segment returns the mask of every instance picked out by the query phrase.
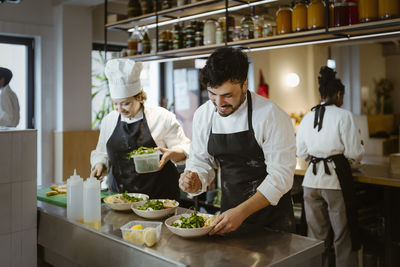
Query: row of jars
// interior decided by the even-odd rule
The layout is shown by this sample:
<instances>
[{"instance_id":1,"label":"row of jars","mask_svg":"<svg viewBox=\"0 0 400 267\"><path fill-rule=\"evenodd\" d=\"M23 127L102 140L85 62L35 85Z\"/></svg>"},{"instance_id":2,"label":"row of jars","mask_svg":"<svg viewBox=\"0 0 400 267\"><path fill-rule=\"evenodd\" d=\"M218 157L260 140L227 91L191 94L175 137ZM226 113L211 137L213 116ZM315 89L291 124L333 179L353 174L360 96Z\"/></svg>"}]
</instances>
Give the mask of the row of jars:
<instances>
[{"instance_id":1,"label":"row of jars","mask_svg":"<svg viewBox=\"0 0 400 267\"><path fill-rule=\"evenodd\" d=\"M389 19L399 17L400 12L399 7L400 0L336 0L330 2L329 10L330 14L330 27L336 27L356 24L360 22L367 22L379 19ZM323 0L312 0L308 6L305 1L297 1L293 9L288 6L281 6L276 13L277 34L282 34L307 30L325 28L325 4Z\"/></svg>"},{"instance_id":2,"label":"row of jars","mask_svg":"<svg viewBox=\"0 0 400 267\"><path fill-rule=\"evenodd\" d=\"M142 31L141 32L137 26L136 26L135 30L132 32L131 36L128 40L128 49L125 51L123 51L123 56L133 56L143 54L147 54L151 52L151 43L148 32L147 28L146 28Z\"/></svg>"},{"instance_id":3,"label":"row of jars","mask_svg":"<svg viewBox=\"0 0 400 267\"><path fill-rule=\"evenodd\" d=\"M160 1L152 0L129 0L128 5L128 17L135 17L150 13L155 12L157 5L157 10L163 10L181 6L188 4L195 3L200 1L202 0L158 0Z\"/></svg>"}]
</instances>

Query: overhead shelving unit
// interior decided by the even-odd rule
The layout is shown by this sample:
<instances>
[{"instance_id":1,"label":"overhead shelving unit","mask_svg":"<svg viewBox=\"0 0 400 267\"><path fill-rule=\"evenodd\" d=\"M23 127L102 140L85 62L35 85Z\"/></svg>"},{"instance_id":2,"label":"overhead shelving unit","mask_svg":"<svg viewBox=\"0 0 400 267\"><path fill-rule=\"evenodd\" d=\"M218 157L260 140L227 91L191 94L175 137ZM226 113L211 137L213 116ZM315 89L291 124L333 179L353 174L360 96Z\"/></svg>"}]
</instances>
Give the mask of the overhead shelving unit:
<instances>
[{"instance_id":1,"label":"overhead shelving unit","mask_svg":"<svg viewBox=\"0 0 400 267\"><path fill-rule=\"evenodd\" d=\"M376 37L383 34L400 36L400 18L387 20L375 21L347 26L330 28L326 26L324 29L312 30L247 40L243 40L218 44L171 50L149 54L145 54L129 57L133 59L139 59L143 61L156 60L166 58L199 56L211 54L216 48L227 46L241 47L250 51L253 49L262 49L275 48L312 43L317 43L341 41L356 39ZM206 16L211 13L226 16L234 11L254 6L261 5L268 7L291 3L291 0L252 0L248 1L234 0L205 0L194 3L159 11L137 17L127 19L105 25L105 30L121 30L126 31L137 26L141 27L146 26L156 29L156 38L158 43L158 29L163 26L174 23L178 20L184 21L193 16ZM326 18L327 25L329 20Z\"/></svg>"}]
</instances>

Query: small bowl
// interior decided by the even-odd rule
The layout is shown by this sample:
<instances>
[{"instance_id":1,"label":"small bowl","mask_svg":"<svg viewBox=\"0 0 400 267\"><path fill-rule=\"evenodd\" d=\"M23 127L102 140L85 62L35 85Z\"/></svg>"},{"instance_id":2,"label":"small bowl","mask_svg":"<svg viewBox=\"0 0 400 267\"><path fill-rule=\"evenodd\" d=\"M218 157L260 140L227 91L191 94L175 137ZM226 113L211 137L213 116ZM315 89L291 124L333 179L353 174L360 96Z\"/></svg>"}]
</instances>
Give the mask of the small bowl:
<instances>
[{"instance_id":1,"label":"small bowl","mask_svg":"<svg viewBox=\"0 0 400 267\"><path fill-rule=\"evenodd\" d=\"M176 215L169 218L164 222L168 229L173 233L179 236L186 238L194 238L204 236L208 234L214 226L214 225L209 226L200 228L180 228L172 226L172 225L175 221L180 219L182 216L187 218L191 216L191 214L179 214L181 215Z\"/></svg>"},{"instance_id":2,"label":"small bowl","mask_svg":"<svg viewBox=\"0 0 400 267\"><path fill-rule=\"evenodd\" d=\"M114 210L121 211L130 210L131 204L136 202L120 203L116 203L108 202L111 198L116 196L120 196L123 194L117 194L106 197L104 200L103 200L106 205L110 208ZM144 199L145 200L149 199L149 196L145 194L139 193L128 193L128 195L133 197L140 198Z\"/></svg>"},{"instance_id":3,"label":"small bowl","mask_svg":"<svg viewBox=\"0 0 400 267\"><path fill-rule=\"evenodd\" d=\"M150 210L152 211L144 210L139 210L138 207L144 204L145 204L146 201L142 201L140 202L132 203L131 205L131 209L139 216L149 219L158 219L163 218L171 214L175 213L180 203L176 201L176 205L173 207L165 209L159 210ZM158 200L163 201L166 199L159 199ZM152 199L152 200L156 200L158 199Z\"/></svg>"},{"instance_id":4,"label":"small bowl","mask_svg":"<svg viewBox=\"0 0 400 267\"><path fill-rule=\"evenodd\" d=\"M129 222L121 227L122 236L124 240L140 245L145 245L150 247L156 244L160 239L162 226L162 222L158 222L144 221L135 220ZM135 225L142 225L143 229L132 229L130 228ZM151 227L154 229L145 229Z\"/></svg>"},{"instance_id":5,"label":"small bowl","mask_svg":"<svg viewBox=\"0 0 400 267\"><path fill-rule=\"evenodd\" d=\"M158 151L155 152L150 154L132 155L132 156L134 160L135 168L137 173L148 173L155 172L159 170L160 154L162 154Z\"/></svg>"}]
</instances>

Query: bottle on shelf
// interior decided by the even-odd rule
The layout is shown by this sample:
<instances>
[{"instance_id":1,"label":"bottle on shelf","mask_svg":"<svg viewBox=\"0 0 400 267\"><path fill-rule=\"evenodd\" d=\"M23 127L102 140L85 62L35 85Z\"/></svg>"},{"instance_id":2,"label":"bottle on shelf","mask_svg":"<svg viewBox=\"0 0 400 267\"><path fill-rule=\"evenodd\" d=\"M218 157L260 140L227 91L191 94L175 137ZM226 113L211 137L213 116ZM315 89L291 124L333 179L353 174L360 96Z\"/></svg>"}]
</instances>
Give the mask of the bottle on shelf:
<instances>
[{"instance_id":1,"label":"bottle on shelf","mask_svg":"<svg viewBox=\"0 0 400 267\"><path fill-rule=\"evenodd\" d=\"M254 37L254 24L253 19L251 15L247 14L242 18L240 22L241 26L241 40L246 40L253 39Z\"/></svg>"},{"instance_id":2,"label":"bottle on shelf","mask_svg":"<svg viewBox=\"0 0 400 267\"><path fill-rule=\"evenodd\" d=\"M136 17L142 15L141 5L140 4L139 0L129 0L128 5L128 17Z\"/></svg>"},{"instance_id":3,"label":"bottle on shelf","mask_svg":"<svg viewBox=\"0 0 400 267\"><path fill-rule=\"evenodd\" d=\"M306 4L304 0L299 0L301 1L296 1L296 3L293 9L292 14L292 30L293 32L297 32L307 30L307 8Z\"/></svg>"},{"instance_id":4,"label":"bottle on shelf","mask_svg":"<svg viewBox=\"0 0 400 267\"><path fill-rule=\"evenodd\" d=\"M144 30L142 45L143 54L149 54L151 51L151 41L149 37L147 25Z\"/></svg>"},{"instance_id":5,"label":"bottle on shelf","mask_svg":"<svg viewBox=\"0 0 400 267\"><path fill-rule=\"evenodd\" d=\"M101 210L100 187L100 182L95 177L91 176L91 177L85 180L83 187L83 215L84 223L89 226L99 230L101 229Z\"/></svg>"},{"instance_id":6,"label":"bottle on shelf","mask_svg":"<svg viewBox=\"0 0 400 267\"><path fill-rule=\"evenodd\" d=\"M132 32L131 36L128 41L128 56L134 56L138 54L138 43L140 38L138 30L138 28L137 26L133 32Z\"/></svg>"},{"instance_id":7,"label":"bottle on shelf","mask_svg":"<svg viewBox=\"0 0 400 267\"><path fill-rule=\"evenodd\" d=\"M143 34L139 29L137 25L136 28L136 29L139 36L138 41L137 50L137 54L139 55L143 54L143 36L144 32Z\"/></svg>"},{"instance_id":8,"label":"bottle on shelf","mask_svg":"<svg viewBox=\"0 0 400 267\"><path fill-rule=\"evenodd\" d=\"M254 25L254 38L261 38L262 36L263 28L264 24L264 20L263 16L259 16L257 15L253 17Z\"/></svg>"},{"instance_id":9,"label":"bottle on shelf","mask_svg":"<svg viewBox=\"0 0 400 267\"><path fill-rule=\"evenodd\" d=\"M325 27L325 5L323 1L321 0L313 0L310 4L307 9L307 26L309 30L320 29Z\"/></svg>"},{"instance_id":10,"label":"bottle on shelf","mask_svg":"<svg viewBox=\"0 0 400 267\"><path fill-rule=\"evenodd\" d=\"M276 13L276 20L277 30L277 34L284 34L289 33L291 32L292 24L291 20L292 16L292 9L287 5L284 5L280 6Z\"/></svg>"},{"instance_id":11,"label":"bottle on shelf","mask_svg":"<svg viewBox=\"0 0 400 267\"><path fill-rule=\"evenodd\" d=\"M230 16L228 16L228 42L232 41L233 39L233 34L235 25L235 21L234 17ZM218 18L218 23L221 28L221 29L223 33L223 41L225 41L226 28L226 17L224 16Z\"/></svg>"},{"instance_id":12,"label":"bottle on shelf","mask_svg":"<svg viewBox=\"0 0 400 267\"><path fill-rule=\"evenodd\" d=\"M76 169L74 169L74 173L67 181L67 218L73 220L83 223L83 179L76 173Z\"/></svg>"},{"instance_id":13,"label":"bottle on shelf","mask_svg":"<svg viewBox=\"0 0 400 267\"><path fill-rule=\"evenodd\" d=\"M378 0L359 0L358 4L359 18L359 22L363 23L364 22L368 22L372 21L377 20L378 16Z\"/></svg>"}]
</instances>

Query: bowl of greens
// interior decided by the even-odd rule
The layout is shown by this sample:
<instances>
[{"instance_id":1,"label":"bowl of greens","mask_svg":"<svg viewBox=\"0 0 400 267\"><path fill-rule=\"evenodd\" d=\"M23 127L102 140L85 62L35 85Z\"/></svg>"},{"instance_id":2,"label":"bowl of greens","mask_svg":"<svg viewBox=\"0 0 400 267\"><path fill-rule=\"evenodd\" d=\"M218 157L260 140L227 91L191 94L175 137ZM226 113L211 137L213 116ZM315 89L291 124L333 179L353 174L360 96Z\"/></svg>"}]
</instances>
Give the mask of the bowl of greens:
<instances>
[{"instance_id":1,"label":"bowl of greens","mask_svg":"<svg viewBox=\"0 0 400 267\"><path fill-rule=\"evenodd\" d=\"M110 208L114 210L122 211L125 210L130 210L131 206L132 203L144 201L150 198L149 197L149 196L145 194L137 193L130 193L126 192L122 194L117 194L111 195L105 198L104 199L104 203Z\"/></svg>"},{"instance_id":2,"label":"bowl of greens","mask_svg":"<svg viewBox=\"0 0 400 267\"><path fill-rule=\"evenodd\" d=\"M179 205L179 204L180 203L175 200L163 199L150 199L152 200L143 201L131 204L131 207L134 212L135 213L140 216L144 218L151 219L159 219L167 216L174 213Z\"/></svg>"},{"instance_id":3,"label":"bowl of greens","mask_svg":"<svg viewBox=\"0 0 400 267\"><path fill-rule=\"evenodd\" d=\"M135 150L134 150L128 154L129 158L133 158L135 166L136 172L139 173L146 173L155 172L159 170L160 155L161 153L153 148L141 147Z\"/></svg>"},{"instance_id":4,"label":"bowl of greens","mask_svg":"<svg viewBox=\"0 0 400 267\"><path fill-rule=\"evenodd\" d=\"M217 217L216 215L205 214L203 213L198 213L197 211L193 211L193 212L189 214L187 213L173 216L169 218L165 221L165 224L170 231L175 234L182 237L187 238L191 238L203 236L209 233L214 226L214 222Z\"/></svg>"}]
</instances>

